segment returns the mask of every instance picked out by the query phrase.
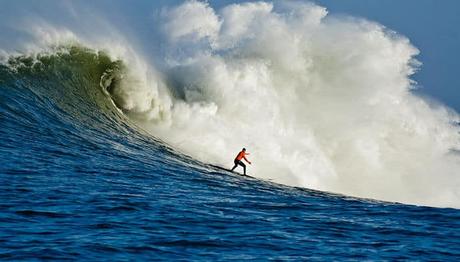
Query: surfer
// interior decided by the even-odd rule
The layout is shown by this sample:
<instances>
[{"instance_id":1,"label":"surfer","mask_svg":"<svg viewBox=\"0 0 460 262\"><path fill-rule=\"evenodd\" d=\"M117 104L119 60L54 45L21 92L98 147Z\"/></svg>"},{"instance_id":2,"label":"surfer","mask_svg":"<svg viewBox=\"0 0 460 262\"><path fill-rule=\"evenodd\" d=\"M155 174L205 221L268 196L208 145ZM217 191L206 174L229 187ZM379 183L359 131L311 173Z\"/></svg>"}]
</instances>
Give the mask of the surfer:
<instances>
[{"instance_id":1,"label":"surfer","mask_svg":"<svg viewBox=\"0 0 460 262\"><path fill-rule=\"evenodd\" d=\"M230 170L232 171L239 165L243 167L244 169L244 175L246 175L246 166L243 162L242 159L244 159L247 163L251 164L251 163L245 156L250 154L248 153L246 153L246 149L244 148L239 152L234 161L234 167Z\"/></svg>"}]
</instances>

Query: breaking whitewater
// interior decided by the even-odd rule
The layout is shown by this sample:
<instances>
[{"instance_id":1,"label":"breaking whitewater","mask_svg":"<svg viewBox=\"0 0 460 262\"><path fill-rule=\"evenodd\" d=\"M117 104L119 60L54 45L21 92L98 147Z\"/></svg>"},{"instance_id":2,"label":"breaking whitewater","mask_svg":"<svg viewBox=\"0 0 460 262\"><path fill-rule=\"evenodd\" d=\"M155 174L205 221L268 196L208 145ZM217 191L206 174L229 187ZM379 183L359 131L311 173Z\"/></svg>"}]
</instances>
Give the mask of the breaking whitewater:
<instances>
[{"instance_id":1,"label":"breaking whitewater","mask_svg":"<svg viewBox=\"0 0 460 262\"><path fill-rule=\"evenodd\" d=\"M421 64L414 58L419 52L407 38L379 24L362 19L334 16L321 6L287 1L232 4L218 9L205 2L187 1L182 4L156 10L143 20L150 22L136 31L151 32L151 38L125 27L115 27L103 16L87 15L86 26L38 17L21 21L20 36L11 38L14 48L6 47L1 51L2 69L10 74L44 74L53 65L60 64L96 81L95 89L102 90L103 96L96 99L110 101L129 124L141 128L178 151L202 162L231 167L234 155L244 146L251 154L250 173L257 178L269 179L277 183L381 200L442 207L460 207L459 146L459 117L455 111L414 94L415 83L410 78ZM62 17L71 9L64 5ZM82 88L76 80L73 89ZM97 105L107 107L107 102Z\"/></svg>"}]
</instances>

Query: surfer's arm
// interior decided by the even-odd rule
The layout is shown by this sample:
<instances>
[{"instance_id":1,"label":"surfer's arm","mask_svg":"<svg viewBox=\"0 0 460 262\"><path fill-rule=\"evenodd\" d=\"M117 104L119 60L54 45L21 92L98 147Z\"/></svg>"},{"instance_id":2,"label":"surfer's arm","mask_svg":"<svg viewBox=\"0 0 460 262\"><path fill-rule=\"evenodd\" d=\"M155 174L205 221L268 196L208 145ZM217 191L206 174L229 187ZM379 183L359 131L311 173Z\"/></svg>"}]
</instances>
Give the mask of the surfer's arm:
<instances>
[{"instance_id":1,"label":"surfer's arm","mask_svg":"<svg viewBox=\"0 0 460 262\"><path fill-rule=\"evenodd\" d=\"M250 164L252 163L245 157L243 157L244 160Z\"/></svg>"}]
</instances>

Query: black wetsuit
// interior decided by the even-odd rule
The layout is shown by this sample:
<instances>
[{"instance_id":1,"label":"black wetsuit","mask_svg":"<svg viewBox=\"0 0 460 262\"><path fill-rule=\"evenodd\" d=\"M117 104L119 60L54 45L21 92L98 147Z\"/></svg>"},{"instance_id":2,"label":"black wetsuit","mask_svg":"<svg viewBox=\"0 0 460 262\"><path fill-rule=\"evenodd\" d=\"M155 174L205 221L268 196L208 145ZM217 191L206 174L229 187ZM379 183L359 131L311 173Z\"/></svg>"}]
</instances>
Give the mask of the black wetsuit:
<instances>
[{"instance_id":1,"label":"black wetsuit","mask_svg":"<svg viewBox=\"0 0 460 262\"><path fill-rule=\"evenodd\" d=\"M243 167L245 176L246 174L246 165L240 160L235 159L234 162L235 165L234 166L232 169L232 171L239 165Z\"/></svg>"}]
</instances>

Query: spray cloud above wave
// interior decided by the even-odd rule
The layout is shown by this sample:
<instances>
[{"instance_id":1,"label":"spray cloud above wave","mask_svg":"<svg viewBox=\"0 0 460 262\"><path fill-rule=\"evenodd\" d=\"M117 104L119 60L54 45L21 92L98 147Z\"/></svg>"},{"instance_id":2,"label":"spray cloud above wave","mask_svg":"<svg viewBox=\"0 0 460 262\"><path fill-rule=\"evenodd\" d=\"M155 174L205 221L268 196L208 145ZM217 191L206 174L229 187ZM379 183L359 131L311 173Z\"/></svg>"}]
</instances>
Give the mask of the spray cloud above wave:
<instances>
[{"instance_id":1,"label":"spray cloud above wave","mask_svg":"<svg viewBox=\"0 0 460 262\"><path fill-rule=\"evenodd\" d=\"M458 115L442 106L432 104L412 93L410 77L419 64L414 58L419 52L406 38L388 30L384 26L360 19L340 17L328 14L326 9L315 4L284 1L276 2L252 2L229 5L219 10L213 9L207 2L187 1L178 6L163 9L157 14L155 26L161 31L162 52L152 61L129 45L129 41L117 42L125 48L115 48L92 39L87 41L74 32L72 37L91 47L107 49L125 62L127 73L117 79L115 88L111 88L112 100L136 123L179 150L205 162L231 167L234 155L243 147L248 148L253 164L250 169L249 174L284 184L337 192L355 196L427 205L460 207L459 156L451 152L459 148ZM106 86L111 84L112 78L105 78L100 82Z\"/></svg>"}]
</instances>

